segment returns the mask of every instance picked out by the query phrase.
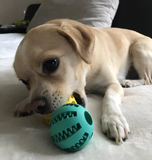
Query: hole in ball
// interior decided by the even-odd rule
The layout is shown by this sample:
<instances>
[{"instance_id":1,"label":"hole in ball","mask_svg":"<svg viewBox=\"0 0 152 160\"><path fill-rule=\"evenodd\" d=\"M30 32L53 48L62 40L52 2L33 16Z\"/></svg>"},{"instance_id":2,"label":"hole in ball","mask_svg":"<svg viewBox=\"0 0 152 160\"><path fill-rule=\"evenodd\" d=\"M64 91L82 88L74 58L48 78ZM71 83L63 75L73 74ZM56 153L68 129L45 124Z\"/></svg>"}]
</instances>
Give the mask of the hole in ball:
<instances>
[{"instance_id":1,"label":"hole in ball","mask_svg":"<svg viewBox=\"0 0 152 160\"><path fill-rule=\"evenodd\" d=\"M93 122L91 117L89 113L86 111L85 110L84 115L86 120L89 125L92 125Z\"/></svg>"}]
</instances>

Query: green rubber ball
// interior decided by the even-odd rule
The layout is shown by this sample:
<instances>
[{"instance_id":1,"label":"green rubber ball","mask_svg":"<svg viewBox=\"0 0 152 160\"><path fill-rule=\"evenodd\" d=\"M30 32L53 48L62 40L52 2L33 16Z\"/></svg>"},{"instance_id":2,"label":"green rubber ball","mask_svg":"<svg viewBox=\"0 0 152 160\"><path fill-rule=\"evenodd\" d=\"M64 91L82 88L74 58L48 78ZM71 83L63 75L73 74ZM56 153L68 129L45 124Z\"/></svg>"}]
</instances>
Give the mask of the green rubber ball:
<instances>
[{"instance_id":1,"label":"green rubber ball","mask_svg":"<svg viewBox=\"0 0 152 160\"><path fill-rule=\"evenodd\" d=\"M72 103L68 104L66 104L61 107L57 110L55 111L51 119L50 124L50 133L53 141L59 148L64 149L68 151L74 152L80 150L85 147L90 140L93 134L94 126L92 118L88 111L83 107L80 105Z\"/></svg>"}]
</instances>

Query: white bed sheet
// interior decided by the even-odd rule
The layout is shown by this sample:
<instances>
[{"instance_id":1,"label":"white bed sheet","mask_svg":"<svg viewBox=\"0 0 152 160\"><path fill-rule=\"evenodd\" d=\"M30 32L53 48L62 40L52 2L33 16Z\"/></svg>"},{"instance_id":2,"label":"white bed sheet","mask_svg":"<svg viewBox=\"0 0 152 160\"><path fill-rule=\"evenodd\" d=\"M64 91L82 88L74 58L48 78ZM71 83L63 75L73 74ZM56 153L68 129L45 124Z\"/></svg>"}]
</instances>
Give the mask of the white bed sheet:
<instances>
[{"instance_id":1,"label":"white bed sheet","mask_svg":"<svg viewBox=\"0 0 152 160\"><path fill-rule=\"evenodd\" d=\"M0 160L69 160L129 160L127 159L136 160L152 160L152 97L151 99L152 91L152 86L143 86L129 89L125 89L125 97L122 103L121 109L129 124L130 125L131 133L128 140L121 145L117 145L113 142L109 140L101 133L100 122L100 117L102 98L95 96L89 97L89 105L88 109L92 116L94 121L95 128L93 137L87 146L83 150L73 153L68 153L57 148L52 142L49 133L49 129L43 118L39 115L35 115L26 117L16 118L13 115L14 109L16 104L26 97L28 93L24 87L17 79L13 70L12 66L16 49L19 43L25 35L22 34L0 34Z\"/></svg>"}]
</instances>

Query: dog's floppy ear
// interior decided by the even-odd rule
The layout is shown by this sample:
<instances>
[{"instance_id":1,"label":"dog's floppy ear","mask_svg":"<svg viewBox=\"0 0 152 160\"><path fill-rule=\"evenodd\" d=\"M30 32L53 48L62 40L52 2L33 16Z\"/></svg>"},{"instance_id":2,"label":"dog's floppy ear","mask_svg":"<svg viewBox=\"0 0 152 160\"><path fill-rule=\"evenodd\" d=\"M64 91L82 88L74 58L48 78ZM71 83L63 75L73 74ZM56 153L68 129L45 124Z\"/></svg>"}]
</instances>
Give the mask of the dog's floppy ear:
<instances>
[{"instance_id":1,"label":"dog's floppy ear","mask_svg":"<svg viewBox=\"0 0 152 160\"><path fill-rule=\"evenodd\" d=\"M80 56L87 64L91 64L91 63L93 52L95 40L95 38L91 30L88 26L82 24L74 25L67 25L63 23L58 30L58 33L63 36L69 41L76 51Z\"/></svg>"}]
</instances>

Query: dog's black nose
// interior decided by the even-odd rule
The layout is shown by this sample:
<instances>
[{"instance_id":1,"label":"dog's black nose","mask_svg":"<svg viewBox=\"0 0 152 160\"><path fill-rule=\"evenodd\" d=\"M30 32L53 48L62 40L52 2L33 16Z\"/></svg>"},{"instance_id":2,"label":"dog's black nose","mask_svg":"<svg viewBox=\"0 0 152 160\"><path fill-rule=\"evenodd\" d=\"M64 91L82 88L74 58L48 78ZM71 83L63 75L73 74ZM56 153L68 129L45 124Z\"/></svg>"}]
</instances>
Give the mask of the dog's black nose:
<instances>
[{"instance_id":1,"label":"dog's black nose","mask_svg":"<svg viewBox=\"0 0 152 160\"><path fill-rule=\"evenodd\" d=\"M43 114L45 112L46 106L45 108L46 102L46 101L44 97L39 97L37 98L33 101L32 102L30 105L30 110L34 111L34 112Z\"/></svg>"}]
</instances>

